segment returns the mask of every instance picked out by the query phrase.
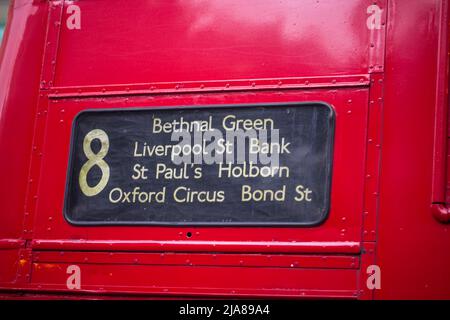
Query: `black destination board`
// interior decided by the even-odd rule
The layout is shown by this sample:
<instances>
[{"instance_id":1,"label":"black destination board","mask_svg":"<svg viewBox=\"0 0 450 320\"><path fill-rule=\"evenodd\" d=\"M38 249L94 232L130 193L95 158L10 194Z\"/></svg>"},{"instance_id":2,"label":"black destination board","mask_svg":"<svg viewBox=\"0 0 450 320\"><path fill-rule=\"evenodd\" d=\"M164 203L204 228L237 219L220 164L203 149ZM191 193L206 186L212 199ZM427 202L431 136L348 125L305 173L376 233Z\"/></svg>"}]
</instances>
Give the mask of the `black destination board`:
<instances>
[{"instance_id":1,"label":"black destination board","mask_svg":"<svg viewBox=\"0 0 450 320\"><path fill-rule=\"evenodd\" d=\"M64 213L67 220L74 225L134 224L151 225L271 225L317 225L325 220L329 211L334 124L334 110L325 103L309 103L299 103L163 108L91 110L81 112L75 119L73 124Z\"/></svg>"}]
</instances>

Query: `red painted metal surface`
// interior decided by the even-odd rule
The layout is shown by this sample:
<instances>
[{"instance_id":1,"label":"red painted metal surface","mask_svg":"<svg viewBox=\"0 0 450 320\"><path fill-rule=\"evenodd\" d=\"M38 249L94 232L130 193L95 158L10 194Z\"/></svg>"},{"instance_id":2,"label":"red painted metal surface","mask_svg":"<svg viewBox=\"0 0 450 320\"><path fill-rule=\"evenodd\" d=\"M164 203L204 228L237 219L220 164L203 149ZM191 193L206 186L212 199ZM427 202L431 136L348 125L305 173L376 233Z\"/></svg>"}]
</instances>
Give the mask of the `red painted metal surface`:
<instances>
[{"instance_id":1,"label":"red painted metal surface","mask_svg":"<svg viewBox=\"0 0 450 320\"><path fill-rule=\"evenodd\" d=\"M301 6L295 1L285 1L281 3L274 1L197 1L193 2L137 1L130 7L127 0L118 0L112 4L106 0L80 2L83 17L81 29L74 31L62 27L58 46L65 49L58 52L54 79L44 79L59 87L160 82L197 81L239 79L281 78L301 76L322 76L367 73L368 63L369 33L366 26L366 11L369 1L346 1L338 5L333 1L304 1ZM110 19L99 19L99 12L107 13ZM134 16L133 23L128 20Z\"/></svg>"},{"instance_id":2,"label":"red painted metal surface","mask_svg":"<svg viewBox=\"0 0 450 320\"><path fill-rule=\"evenodd\" d=\"M450 268L449 244L450 240L449 226L436 221L431 215L430 206L433 200L430 183L437 180L432 176L444 174L443 170L433 171L436 159L433 147L435 137L436 103L437 84L447 72L438 61L438 49L443 42L448 42L448 38L440 38L442 27L448 28L448 21L440 21L440 17L445 16L441 10L448 10L448 1L415 2L393 1L388 8L390 19L394 21L387 34L386 62L382 150L379 221L377 248L377 262L383 271L383 289L374 293L377 298L449 298ZM448 109L448 100L445 104Z\"/></svg>"},{"instance_id":3,"label":"red painted metal surface","mask_svg":"<svg viewBox=\"0 0 450 320\"><path fill-rule=\"evenodd\" d=\"M432 186L432 215L439 221L445 223L450 222L450 211L448 205L450 201L448 200L450 196L448 184L450 171L447 172L448 160L448 149L447 147L450 136L448 132L448 70L449 62L448 56L450 51L449 41L442 41L438 44L437 51L437 68L435 104L436 108L435 112L434 145L433 185ZM441 2L440 13L439 38L448 39L449 35L448 29L449 13L448 3Z\"/></svg>"},{"instance_id":4,"label":"red painted metal surface","mask_svg":"<svg viewBox=\"0 0 450 320\"><path fill-rule=\"evenodd\" d=\"M155 296L220 296L341 297L365 299L413 298L450 298L450 234L448 230L447 185L448 95L448 0L256 1L133 1L74 1L16 0L12 5L0 57L0 259L0 289L6 296L25 292L29 297L78 295ZM72 121L79 112L87 109L236 104L297 102L322 101L329 103L336 112L330 215L322 225L304 228L115 226L71 226L62 215ZM375 265L381 269L381 289L367 286L368 268ZM81 288L67 286L69 267L76 265L81 273ZM69 28L70 8L75 4L80 10L80 28Z\"/></svg>"},{"instance_id":5,"label":"red painted metal surface","mask_svg":"<svg viewBox=\"0 0 450 320\"><path fill-rule=\"evenodd\" d=\"M267 253L343 253L358 254L360 251L360 243L347 241L332 242L320 241L316 242L308 241L310 242L252 241L212 241L182 240L160 241L142 240L126 241L122 240L118 241L106 240L72 240L34 240L31 246L37 250L87 250L92 251L106 248L110 251L128 251L177 252L244 252Z\"/></svg>"},{"instance_id":6,"label":"red painted metal surface","mask_svg":"<svg viewBox=\"0 0 450 320\"><path fill-rule=\"evenodd\" d=\"M341 247L340 242L361 242L361 216L365 138L365 122L367 118L367 106L368 94L367 89L322 90L313 91L305 90L291 90L282 93L266 90L257 94L237 92L230 94L160 95L149 97L144 95L129 97L70 99L51 99L40 114L47 114L40 118L46 127L46 135L54 137L52 141L44 139L42 145L37 145L37 151L43 155L36 158L39 163L40 183L33 191L38 196L29 208L30 217L34 216L35 225L33 233L35 239L40 239L129 240L157 240L162 241L187 240L186 233L190 231L193 235L188 241L243 241L243 249L247 246L247 242L252 242L249 246L256 246L259 241L261 250L267 251L265 241L284 242L286 247L296 248L295 242L313 241L318 242L339 242L334 246ZM65 222L63 216L55 213L62 212L67 166L62 164L67 164L69 152L69 142L73 118L82 110L97 108L147 107L158 106L236 104L280 101L315 101L324 99L333 105L338 115L336 123L335 148L333 165L332 188L331 211L330 216L320 228L253 228L229 227L225 229L206 227L139 227L140 234L136 232L136 227L103 227L83 228L71 226ZM43 190L54 190L51 194ZM353 194L354 198L346 195ZM350 252L354 251L348 247Z\"/></svg>"}]
</instances>

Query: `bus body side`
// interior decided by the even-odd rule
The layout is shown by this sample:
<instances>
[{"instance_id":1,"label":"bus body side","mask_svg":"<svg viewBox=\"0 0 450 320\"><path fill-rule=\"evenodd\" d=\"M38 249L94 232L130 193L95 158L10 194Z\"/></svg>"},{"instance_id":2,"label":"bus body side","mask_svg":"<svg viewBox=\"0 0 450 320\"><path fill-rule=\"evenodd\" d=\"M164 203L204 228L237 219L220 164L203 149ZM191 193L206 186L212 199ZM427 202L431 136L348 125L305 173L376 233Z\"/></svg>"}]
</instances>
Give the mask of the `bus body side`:
<instances>
[{"instance_id":1,"label":"bus body side","mask_svg":"<svg viewBox=\"0 0 450 320\"><path fill-rule=\"evenodd\" d=\"M0 287L1 297L69 297L116 296L173 297L185 296L242 297L333 297L357 299L450 299L450 250L449 213L448 120L449 1L438 0L263 1L114 1L16 0L12 2L0 52ZM213 113L225 106L238 115L260 118L258 109L271 114L277 107L297 111L316 102L330 107L334 118L328 213L320 223L307 225L286 225L192 224L177 221L169 225L138 222L134 224L78 223L65 215L69 185L80 181L68 174L76 158L76 124L93 111L111 115L138 111L144 113L178 110L188 117L190 108ZM199 206L199 211L210 217L220 206L209 210ZM258 126L263 122L242 122L238 125ZM270 183L256 186L270 188Z\"/></svg>"}]
</instances>

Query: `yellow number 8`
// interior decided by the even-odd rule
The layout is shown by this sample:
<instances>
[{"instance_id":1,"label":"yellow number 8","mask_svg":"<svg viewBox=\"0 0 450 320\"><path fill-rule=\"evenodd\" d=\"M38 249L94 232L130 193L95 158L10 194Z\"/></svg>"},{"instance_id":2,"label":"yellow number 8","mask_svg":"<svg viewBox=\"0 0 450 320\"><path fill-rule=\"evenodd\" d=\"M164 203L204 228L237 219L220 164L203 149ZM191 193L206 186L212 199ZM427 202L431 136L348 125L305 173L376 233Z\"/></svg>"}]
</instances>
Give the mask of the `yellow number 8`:
<instances>
[{"instance_id":1,"label":"yellow number 8","mask_svg":"<svg viewBox=\"0 0 450 320\"><path fill-rule=\"evenodd\" d=\"M109 149L109 140L108 136L105 131L98 129L94 129L87 134L84 139L83 144L83 149L86 156L88 160L82 167L80 171L79 179L79 183L81 190L85 195L90 197L96 195L102 191L108 183L110 174L110 169L107 163L102 159L106 156ZM93 187L90 187L87 182L87 175L91 168L96 165L100 168L102 172L102 176L98 184ZM91 146L92 140L99 139L101 143L101 147L98 153L95 154L92 150Z\"/></svg>"}]
</instances>

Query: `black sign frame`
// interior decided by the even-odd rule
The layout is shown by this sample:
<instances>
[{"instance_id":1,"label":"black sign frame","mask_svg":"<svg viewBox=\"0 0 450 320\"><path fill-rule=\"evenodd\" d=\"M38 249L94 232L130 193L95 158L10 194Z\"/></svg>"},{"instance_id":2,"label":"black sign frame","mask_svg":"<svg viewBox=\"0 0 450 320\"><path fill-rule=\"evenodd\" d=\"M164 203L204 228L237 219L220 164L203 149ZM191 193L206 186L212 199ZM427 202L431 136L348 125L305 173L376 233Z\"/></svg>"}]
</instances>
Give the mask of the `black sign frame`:
<instances>
[{"instance_id":1,"label":"black sign frame","mask_svg":"<svg viewBox=\"0 0 450 320\"><path fill-rule=\"evenodd\" d=\"M89 109L85 109L76 114L72 121L65 189L63 207L63 214L64 218L70 225L81 227L116 226L121 227L132 226L139 227L152 226L175 227L273 227L316 227L321 225L328 219L331 205L331 200L333 168L334 148L336 113L333 106L323 101L302 101L300 102L281 102L259 103L226 104L196 105L162 106L136 107L101 108ZM75 151L75 134L77 129L76 124L79 118L86 113L97 113L121 111L183 110L206 109L235 108L267 107L271 108L284 107L300 107L309 105L320 105L329 109L330 113L329 124L329 142L327 146L327 170L328 178L325 184L327 191L325 197L326 208L321 219L314 222L188 222L179 222L173 221L169 222L153 221L82 221L72 220L69 215L69 199L71 183L73 182L73 154Z\"/></svg>"}]
</instances>

